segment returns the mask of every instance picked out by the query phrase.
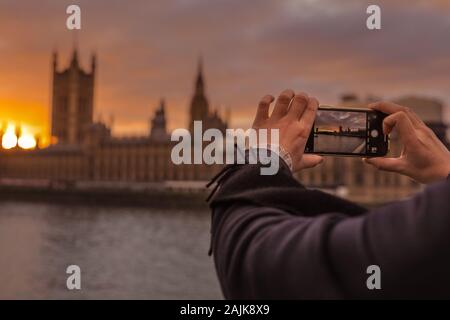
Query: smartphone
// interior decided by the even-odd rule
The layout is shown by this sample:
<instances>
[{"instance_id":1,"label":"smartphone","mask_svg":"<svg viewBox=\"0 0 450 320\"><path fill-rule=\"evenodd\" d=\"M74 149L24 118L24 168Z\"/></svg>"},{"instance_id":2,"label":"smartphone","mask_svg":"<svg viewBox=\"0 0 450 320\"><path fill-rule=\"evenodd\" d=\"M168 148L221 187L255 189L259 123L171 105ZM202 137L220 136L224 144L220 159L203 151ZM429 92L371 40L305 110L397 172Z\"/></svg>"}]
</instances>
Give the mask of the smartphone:
<instances>
[{"instance_id":1,"label":"smartphone","mask_svg":"<svg viewBox=\"0 0 450 320\"><path fill-rule=\"evenodd\" d=\"M320 106L317 112L316 118L307 143L305 149L305 153L328 155L370 157L378 157L385 156L389 149L389 137L383 134L383 120L387 115L383 113L369 109L344 108L340 108L325 106Z\"/></svg>"}]
</instances>

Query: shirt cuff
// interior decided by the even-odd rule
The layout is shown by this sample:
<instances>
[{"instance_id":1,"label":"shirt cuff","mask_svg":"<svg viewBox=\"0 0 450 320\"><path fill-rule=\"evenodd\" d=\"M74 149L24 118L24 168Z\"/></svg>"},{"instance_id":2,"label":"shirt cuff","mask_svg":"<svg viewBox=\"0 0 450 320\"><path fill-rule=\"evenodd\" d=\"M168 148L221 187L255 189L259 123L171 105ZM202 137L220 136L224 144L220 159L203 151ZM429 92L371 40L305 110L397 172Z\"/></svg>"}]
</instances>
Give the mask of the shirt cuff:
<instances>
[{"instance_id":1,"label":"shirt cuff","mask_svg":"<svg viewBox=\"0 0 450 320\"><path fill-rule=\"evenodd\" d=\"M256 148L268 149L272 152L276 153L286 164L292 173L293 169L293 165L292 158L289 152L284 148L280 145L271 144L267 144L267 146L257 146ZM256 147L251 147L254 148Z\"/></svg>"}]
</instances>

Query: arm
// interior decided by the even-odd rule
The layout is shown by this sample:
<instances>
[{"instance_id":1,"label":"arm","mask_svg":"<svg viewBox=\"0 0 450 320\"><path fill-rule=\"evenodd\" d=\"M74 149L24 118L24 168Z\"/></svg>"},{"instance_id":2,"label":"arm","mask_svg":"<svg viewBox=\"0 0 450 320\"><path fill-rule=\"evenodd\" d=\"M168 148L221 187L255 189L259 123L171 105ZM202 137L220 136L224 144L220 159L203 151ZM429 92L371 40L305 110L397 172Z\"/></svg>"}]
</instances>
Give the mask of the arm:
<instances>
[{"instance_id":1,"label":"arm","mask_svg":"<svg viewBox=\"0 0 450 320\"><path fill-rule=\"evenodd\" d=\"M317 191L307 190L294 183L290 171L284 166L272 181L272 187L268 187L265 177L259 176L257 166L246 165L234 172L222 185L211 204L214 212L212 239L215 265L225 297L230 299L283 298L290 299L337 298L361 298L450 297L450 278L447 274L450 266L450 199L450 183L444 182L431 186L413 199L380 208L364 214L364 209L342 200ZM373 264L380 266L382 290L368 290L366 286L366 268ZM283 199L295 199L287 203Z\"/></svg>"},{"instance_id":2,"label":"arm","mask_svg":"<svg viewBox=\"0 0 450 320\"><path fill-rule=\"evenodd\" d=\"M367 215L354 219L347 219L338 224L331 233L330 240L330 254L338 277L353 297L406 298L450 298L450 276L448 272L450 268L450 182L443 180L435 184L429 186L422 192L411 199L394 203L371 211ZM365 283L367 276L364 269L370 264L375 264L381 267L381 290L367 291Z\"/></svg>"},{"instance_id":3,"label":"arm","mask_svg":"<svg viewBox=\"0 0 450 320\"><path fill-rule=\"evenodd\" d=\"M335 298L343 295L328 265L324 262L326 258L325 244L328 233L335 223L347 216L356 216L364 213L366 209L351 203L318 191L308 190L301 186L293 177L289 169L284 164L275 176L260 176L258 165L245 165L235 171L222 183L211 204L213 212L212 245L217 273L225 296L230 299L281 298ZM346 214L329 214L318 217L321 212L334 208L340 208ZM301 213L298 208L304 208Z\"/></svg>"}]
</instances>

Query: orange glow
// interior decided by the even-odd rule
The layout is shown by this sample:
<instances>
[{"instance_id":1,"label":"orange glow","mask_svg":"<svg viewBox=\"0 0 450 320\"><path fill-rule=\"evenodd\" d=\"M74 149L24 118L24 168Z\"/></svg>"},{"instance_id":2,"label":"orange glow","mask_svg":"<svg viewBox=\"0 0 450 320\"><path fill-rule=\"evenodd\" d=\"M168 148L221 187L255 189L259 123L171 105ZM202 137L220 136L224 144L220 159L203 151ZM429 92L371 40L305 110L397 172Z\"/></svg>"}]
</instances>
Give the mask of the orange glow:
<instances>
[{"instance_id":1,"label":"orange glow","mask_svg":"<svg viewBox=\"0 0 450 320\"><path fill-rule=\"evenodd\" d=\"M36 147L36 141L34 137L30 134L23 134L18 140L18 144L20 148L25 149L32 149Z\"/></svg>"},{"instance_id":2,"label":"orange glow","mask_svg":"<svg viewBox=\"0 0 450 320\"><path fill-rule=\"evenodd\" d=\"M0 96L0 126L6 122L8 125L8 129L13 126L13 134L14 132L14 128L19 124L22 130L22 135L30 135L34 141L34 137L39 136L39 146L44 147L49 144L48 123L48 109L44 107L44 103L36 103L28 100L2 99ZM31 139L28 137L24 139L25 145L30 145ZM21 137L16 137L19 141ZM11 142L12 137L11 135L10 141ZM20 141L18 142L20 147Z\"/></svg>"},{"instance_id":3,"label":"orange glow","mask_svg":"<svg viewBox=\"0 0 450 320\"><path fill-rule=\"evenodd\" d=\"M6 128L2 138L1 144L4 149L11 149L18 146L22 149L33 149L37 147L37 142L34 136L30 133L28 128L21 126L21 136L17 138L16 131L16 125L9 123Z\"/></svg>"},{"instance_id":4,"label":"orange glow","mask_svg":"<svg viewBox=\"0 0 450 320\"><path fill-rule=\"evenodd\" d=\"M8 126L2 138L2 147L5 149L11 149L15 147L16 147L18 140L15 134L15 127L12 125L8 125Z\"/></svg>"}]
</instances>

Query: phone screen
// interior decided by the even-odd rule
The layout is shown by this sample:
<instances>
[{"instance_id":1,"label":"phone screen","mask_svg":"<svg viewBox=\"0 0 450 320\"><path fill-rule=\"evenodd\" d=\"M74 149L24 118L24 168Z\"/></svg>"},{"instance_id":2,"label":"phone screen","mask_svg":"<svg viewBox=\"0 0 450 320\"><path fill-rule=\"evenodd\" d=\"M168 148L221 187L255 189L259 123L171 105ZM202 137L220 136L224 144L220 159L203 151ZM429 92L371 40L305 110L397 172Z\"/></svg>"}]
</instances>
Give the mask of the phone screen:
<instances>
[{"instance_id":1,"label":"phone screen","mask_svg":"<svg viewBox=\"0 0 450 320\"><path fill-rule=\"evenodd\" d=\"M385 155L388 148L387 143L387 138L382 133L382 122L384 118L383 114L371 110L353 109L323 108L319 108L312 131L305 150L308 153L329 154L363 156L376 156Z\"/></svg>"}]
</instances>

